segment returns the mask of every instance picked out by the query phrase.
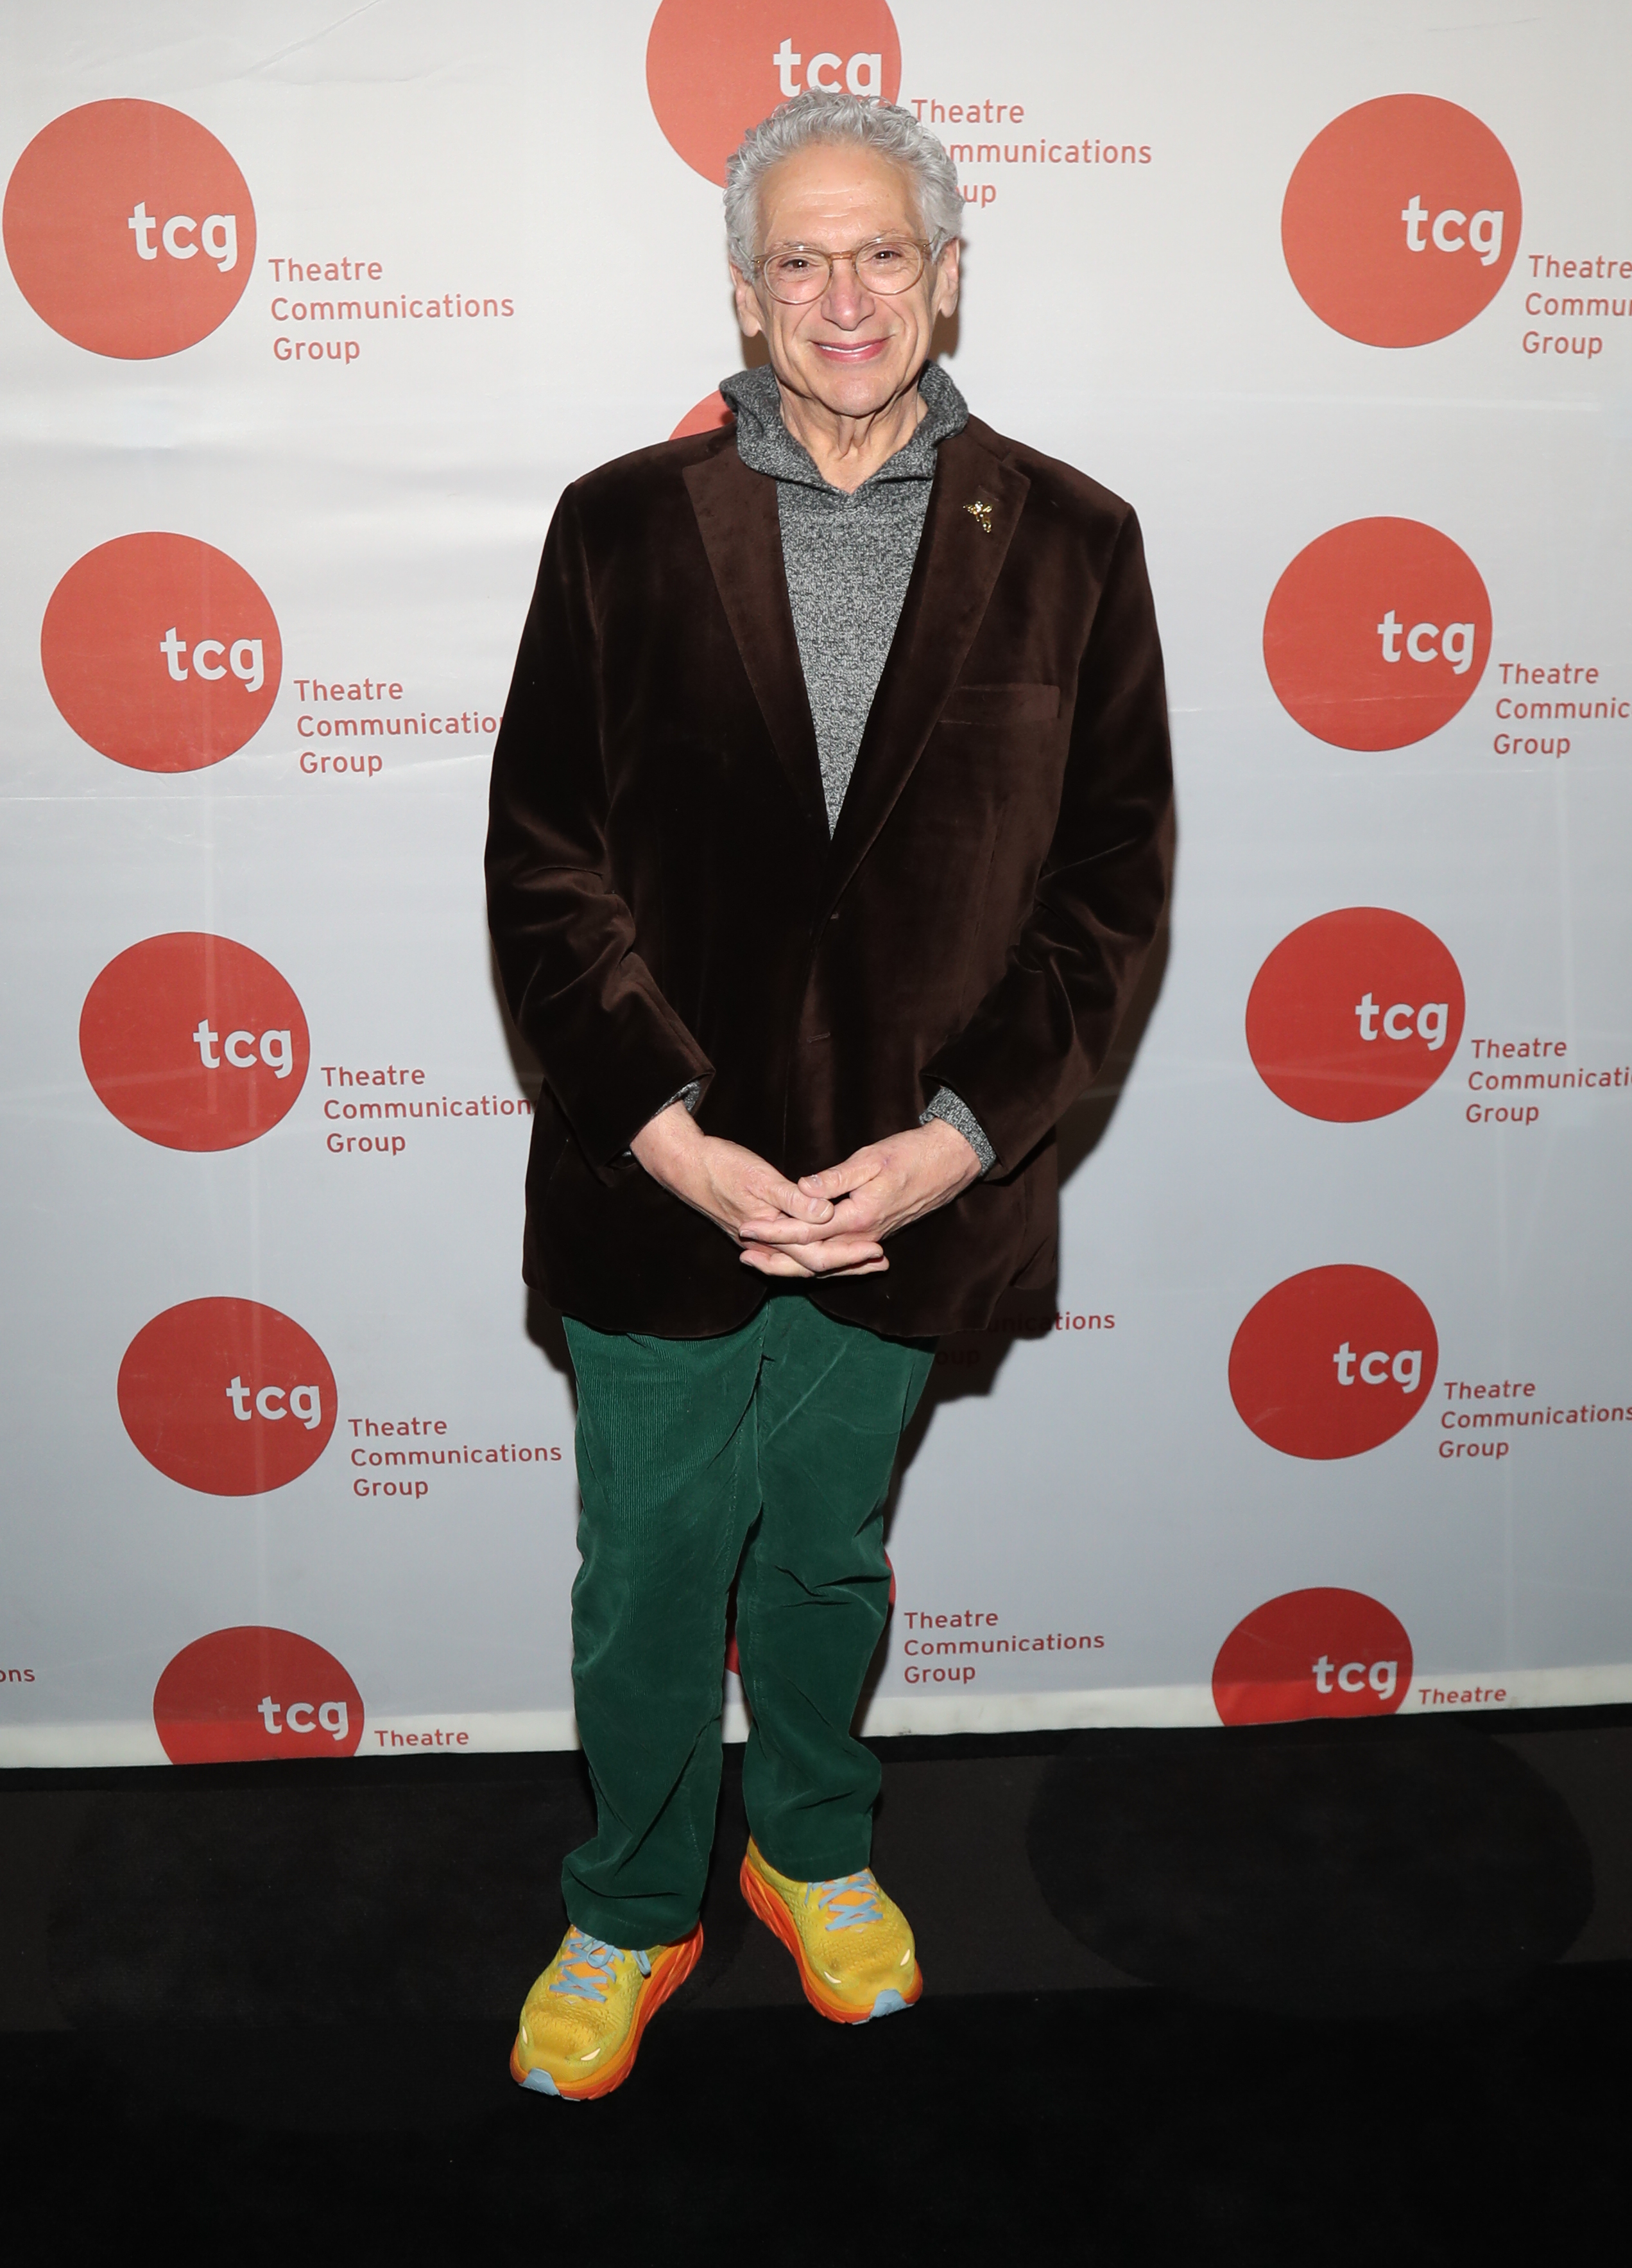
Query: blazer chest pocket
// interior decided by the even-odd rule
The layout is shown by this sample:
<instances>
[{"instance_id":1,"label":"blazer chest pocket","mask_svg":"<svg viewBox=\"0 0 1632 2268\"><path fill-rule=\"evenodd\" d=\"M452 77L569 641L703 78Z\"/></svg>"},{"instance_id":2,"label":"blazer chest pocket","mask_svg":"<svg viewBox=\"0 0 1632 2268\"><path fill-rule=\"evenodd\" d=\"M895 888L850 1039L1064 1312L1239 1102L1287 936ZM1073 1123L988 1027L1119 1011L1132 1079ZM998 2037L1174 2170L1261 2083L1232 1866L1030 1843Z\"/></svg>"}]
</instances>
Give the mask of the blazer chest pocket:
<instances>
[{"instance_id":1,"label":"blazer chest pocket","mask_svg":"<svg viewBox=\"0 0 1632 2268\"><path fill-rule=\"evenodd\" d=\"M951 690L938 720L943 724L965 725L994 728L1045 725L1057 720L1060 709L1060 688L1053 683L1026 682L1004 684L959 684Z\"/></svg>"}]
</instances>

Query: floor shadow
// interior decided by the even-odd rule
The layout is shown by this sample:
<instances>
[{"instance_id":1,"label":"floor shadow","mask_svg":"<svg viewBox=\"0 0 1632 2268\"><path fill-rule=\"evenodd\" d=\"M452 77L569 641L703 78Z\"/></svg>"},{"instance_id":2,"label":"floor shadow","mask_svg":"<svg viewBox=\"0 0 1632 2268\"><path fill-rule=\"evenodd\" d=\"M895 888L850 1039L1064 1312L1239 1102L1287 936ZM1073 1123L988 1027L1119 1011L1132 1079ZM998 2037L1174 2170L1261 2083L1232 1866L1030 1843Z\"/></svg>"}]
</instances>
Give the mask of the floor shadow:
<instances>
[{"instance_id":1,"label":"floor shadow","mask_svg":"<svg viewBox=\"0 0 1632 2268\"><path fill-rule=\"evenodd\" d=\"M1048 1764L1027 1828L1028 1853L1043 1896L1058 1919L1096 1953L1141 1980L1241 2007L1298 2015L1370 2020L1407 2016L1497 1993L1568 1950L1592 1911L1592 1854L1562 1797L1511 1749L1469 1728L1364 1721L1242 1728L1082 1733Z\"/></svg>"},{"instance_id":2,"label":"floor shadow","mask_svg":"<svg viewBox=\"0 0 1632 2268\"><path fill-rule=\"evenodd\" d=\"M1027 2257L1128 2268L1274 2268L1313 2258L1326 2268L1464 2268L1613 2259L1632 2206L1621 2075L1632 2014L1632 1969L1545 1971L1511 2010L1457 2010L1411 2029L1304 2025L1152 1992L1044 1992L947 1998L935 1976L911 2020L838 2028L803 2006L665 2011L647 2032L633 2080L604 2104L575 2108L521 2093L505 2075L509 2028L431 2036L379 2015L358 2034L22 2036L0 2043L0 2116L8 2139L7 2229L18 2261L69 2261L120 2251L171 2261L404 2263L542 2257L642 2264L709 2258L764 2230L783 2268L824 2268L854 2256L903 2264ZM458 2060L468 2066L468 2116L432 2123L421 2110L423 2085ZM399 2131L355 2140L357 2104L379 2104Z\"/></svg>"},{"instance_id":3,"label":"floor shadow","mask_svg":"<svg viewBox=\"0 0 1632 2268\"><path fill-rule=\"evenodd\" d=\"M562 1857L592 1831L594 1808L582 1756L558 1751L533 1756L457 1757L438 1773L261 1766L136 1776L97 1797L53 1896L48 1939L50 1982L69 2024L102 2042L212 2032L254 2038L254 2053L233 2056L232 2088L241 2113L275 2124L368 2130L457 2117L504 2096L504 2056L521 1998L554 1951L564 1923L558 1885ZM749 1926L735 1878L744 1841L738 1757L727 1756L714 1861L703 1904L705 1952L684 1999L706 1995L737 1963ZM341 2043L329 2086L290 2106L275 2036L320 2032ZM459 2051L460 2028L492 2028L474 2062ZM166 2084L162 2055L151 2075L160 2096L189 2091ZM373 2062L346 2049L346 2036L373 2040ZM405 2041L413 2043L407 2071L389 2062Z\"/></svg>"},{"instance_id":4,"label":"floor shadow","mask_svg":"<svg viewBox=\"0 0 1632 2268\"><path fill-rule=\"evenodd\" d=\"M54 1897L48 1935L50 1980L65 2016L77 2029L253 2029L369 2022L388 2010L393 2021L439 2024L512 2018L527 1985L553 1952L560 1929L559 1874L562 1855L590 1833L592 1814L586 1776L577 1755L560 1753L524 1759L455 1759L466 1770L429 1781L421 1774L329 1775L320 1766L256 1766L195 1780L189 1771L137 1779L98 1799Z\"/></svg>"}]
</instances>

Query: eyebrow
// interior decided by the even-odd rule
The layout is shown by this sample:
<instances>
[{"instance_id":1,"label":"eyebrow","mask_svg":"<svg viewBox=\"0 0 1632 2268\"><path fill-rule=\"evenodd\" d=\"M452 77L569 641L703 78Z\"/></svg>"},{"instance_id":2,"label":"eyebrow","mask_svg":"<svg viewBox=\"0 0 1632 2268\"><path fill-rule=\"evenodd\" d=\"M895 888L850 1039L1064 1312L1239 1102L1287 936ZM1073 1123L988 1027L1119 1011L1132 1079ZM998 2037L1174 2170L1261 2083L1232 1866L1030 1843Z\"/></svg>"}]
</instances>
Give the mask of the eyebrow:
<instances>
[{"instance_id":1,"label":"eyebrow","mask_svg":"<svg viewBox=\"0 0 1632 2268\"><path fill-rule=\"evenodd\" d=\"M889 230L877 232L848 247L833 247L805 239L773 240L765 247L766 253L775 250L792 250L831 253L835 250L858 250L870 244L901 241L915 243L920 241L908 232Z\"/></svg>"}]
</instances>

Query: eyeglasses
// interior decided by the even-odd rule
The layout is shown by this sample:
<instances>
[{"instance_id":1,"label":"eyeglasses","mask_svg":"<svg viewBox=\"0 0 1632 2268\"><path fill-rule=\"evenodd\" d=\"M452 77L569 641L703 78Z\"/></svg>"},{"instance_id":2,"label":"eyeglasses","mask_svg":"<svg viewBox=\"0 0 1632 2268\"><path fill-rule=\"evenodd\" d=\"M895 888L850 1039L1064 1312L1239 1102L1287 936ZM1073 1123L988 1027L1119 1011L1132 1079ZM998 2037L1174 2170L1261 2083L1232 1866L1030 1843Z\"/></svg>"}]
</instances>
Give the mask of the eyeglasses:
<instances>
[{"instance_id":1,"label":"eyeglasses","mask_svg":"<svg viewBox=\"0 0 1632 2268\"><path fill-rule=\"evenodd\" d=\"M931 248L926 241L910 239L877 238L849 252L828 252L815 247L796 246L778 248L755 261L753 272L773 298L785 304L805 304L820 298L828 290L835 265L842 261L852 264L859 287L870 294L893 296L908 291L921 278Z\"/></svg>"}]
</instances>

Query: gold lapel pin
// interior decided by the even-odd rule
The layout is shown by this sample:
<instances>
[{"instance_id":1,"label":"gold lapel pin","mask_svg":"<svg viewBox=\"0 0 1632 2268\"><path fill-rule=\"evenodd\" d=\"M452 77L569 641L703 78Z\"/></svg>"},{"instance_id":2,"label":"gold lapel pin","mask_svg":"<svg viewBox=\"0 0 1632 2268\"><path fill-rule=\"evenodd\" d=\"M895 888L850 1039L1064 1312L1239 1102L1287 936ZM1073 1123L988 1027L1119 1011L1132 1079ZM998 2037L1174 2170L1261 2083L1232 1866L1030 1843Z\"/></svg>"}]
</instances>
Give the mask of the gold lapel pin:
<instances>
[{"instance_id":1,"label":"gold lapel pin","mask_svg":"<svg viewBox=\"0 0 1632 2268\"><path fill-rule=\"evenodd\" d=\"M967 504L963 508L974 521L983 534L989 536L993 532L993 505L989 502L976 501Z\"/></svg>"}]
</instances>

